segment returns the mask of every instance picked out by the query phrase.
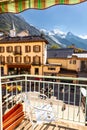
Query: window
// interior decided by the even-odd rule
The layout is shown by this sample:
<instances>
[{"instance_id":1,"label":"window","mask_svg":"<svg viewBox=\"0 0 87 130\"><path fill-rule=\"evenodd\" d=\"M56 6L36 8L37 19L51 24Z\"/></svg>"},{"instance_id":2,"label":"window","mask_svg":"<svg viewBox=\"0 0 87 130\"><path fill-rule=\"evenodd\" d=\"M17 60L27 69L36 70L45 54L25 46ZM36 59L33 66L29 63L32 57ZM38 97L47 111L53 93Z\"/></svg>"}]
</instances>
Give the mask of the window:
<instances>
[{"instance_id":1,"label":"window","mask_svg":"<svg viewBox=\"0 0 87 130\"><path fill-rule=\"evenodd\" d=\"M20 52L21 50L21 46L15 46L15 51L16 51Z\"/></svg>"},{"instance_id":2,"label":"window","mask_svg":"<svg viewBox=\"0 0 87 130\"><path fill-rule=\"evenodd\" d=\"M69 64L72 64L72 60L71 61L70 59Z\"/></svg>"},{"instance_id":3,"label":"window","mask_svg":"<svg viewBox=\"0 0 87 130\"><path fill-rule=\"evenodd\" d=\"M33 60L34 64L40 64L40 57L39 56L35 56L34 58L33 56Z\"/></svg>"},{"instance_id":4,"label":"window","mask_svg":"<svg viewBox=\"0 0 87 130\"><path fill-rule=\"evenodd\" d=\"M12 51L13 53L13 47L12 46L8 46L7 48L7 52L11 53Z\"/></svg>"},{"instance_id":5,"label":"window","mask_svg":"<svg viewBox=\"0 0 87 130\"><path fill-rule=\"evenodd\" d=\"M14 53L15 55L19 54L20 56L22 54L21 50L21 46L15 46L15 50Z\"/></svg>"},{"instance_id":6,"label":"window","mask_svg":"<svg viewBox=\"0 0 87 130\"><path fill-rule=\"evenodd\" d=\"M6 50L5 49L4 47L0 47L0 53L2 53Z\"/></svg>"},{"instance_id":7,"label":"window","mask_svg":"<svg viewBox=\"0 0 87 130\"><path fill-rule=\"evenodd\" d=\"M73 60L73 64L76 64L76 60Z\"/></svg>"},{"instance_id":8,"label":"window","mask_svg":"<svg viewBox=\"0 0 87 130\"><path fill-rule=\"evenodd\" d=\"M4 75L4 67L1 67L1 75Z\"/></svg>"},{"instance_id":9,"label":"window","mask_svg":"<svg viewBox=\"0 0 87 130\"><path fill-rule=\"evenodd\" d=\"M39 73L39 68L35 68L35 75L38 75Z\"/></svg>"},{"instance_id":10,"label":"window","mask_svg":"<svg viewBox=\"0 0 87 130\"><path fill-rule=\"evenodd\" d=\"M31 50L31 46L25 46L25 52L30 52Z\"/></svg>"},{"instance_id":11,"label":"window","mask_svg":"<svg viewBox=\"0 0 87 130\"><path fill-rule=\"evenodd\" d=\"M7 63L12 63L13 61L13 57L9 55L8 57L7 55Z\"/></svg>"},{"instance_id":12,"label":"window","mask_svg":"<svg viewBox=\"0 0 87 130\"><path fill-rule=\"evenodd\" d=\"M48 70L55 70L55 68L49 67L48 66Z\"/></svg>"},{"instance_id":13,"label":"window","mask_svg":"<svg viewBox=\"0 0 87 130\"><path fill-rule=\"evenodd\" d=\"M39 45L35 45L34 47L33 45L33 51L36 52L40 52L40 46Z\"/></svg>"},{"instance_id":14,"label":"window","mask_svg":"<svg viewBox=\"0 0 87 130\"><path fill-rule=\"evenodd\" d=\"M17 63L21 63L21 59L22 60L20 56L16 56L15 59L16 64Z\"/></svg>"},{"instance_id":15,"label":"window","mask_svg":"<svg viewBox=\"0 0 87 130\"><path fill-rule=\"evenodd\" d=\"M31 59L32 58L26 55L24 58L24 63L30 63Z\"/></svg>"},{"instance_id":16,"label":"window","mask_svg":"<svg viewBox=\"0 0 87 130\"><path fill-rule=\"evenodd\" d=\"M5 56L2 56L1 54L0 59L1 64L4 64L5 62Z\"/></svg>"}]
</instances>

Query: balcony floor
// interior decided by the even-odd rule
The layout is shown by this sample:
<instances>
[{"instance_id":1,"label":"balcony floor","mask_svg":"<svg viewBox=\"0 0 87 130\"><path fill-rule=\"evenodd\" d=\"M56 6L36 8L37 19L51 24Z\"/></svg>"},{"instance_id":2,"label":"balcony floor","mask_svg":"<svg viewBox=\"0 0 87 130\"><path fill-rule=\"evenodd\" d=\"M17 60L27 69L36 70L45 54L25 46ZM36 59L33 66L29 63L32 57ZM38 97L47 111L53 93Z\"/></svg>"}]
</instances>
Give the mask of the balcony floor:
<instances>
[{"instance_id":1,"label":"balcony floor","mask_svg":"<svg viewBox=\"0 0 87 130\"><path fill-rule=\"evenodd\" d=\"M60 120L56 123L58 124L57 128L55 123L41 125L38 125L36 128L35 126L35 130L87 130L87 127L85 126L74 123L68 122L67 120L67 122L63 120ZM25 118L17 128L14 129L16 130L32 130L32 126L29 120L26 119Z\"/></svg>"},{"instance_id":2,"label":"balcony floor","mask_svg":"<svg viewBox=\"0 0 87 130\"><path fill-rule=\"evenodd\" d=\"M78 106L77 106L66 104L66 108L63 112L61 109L63 105L63 101L55 99L55 97L45 100L44 99L43 103L41 98L37 98L36 94L35 92L35 96L33 92L33 96L32 96L30 101L33 103L31 104L37 106L42 104L45 103L52 102L53 106L53 108L56 116L56 112L58 117L56 123L54 123L54 122L50 124L39 125L34 129L37 130L87 130L87 126L84 125L85 120L84 119L84 114L81 107L78 110ZM25 118L17 128L14 129L16 130L32 130L32 126L29 120ZM23 108L25 111L25 105L23 102ZM58 124L57 128L56 125L56 124ZM74 117L73 115L74 112ZM73 120L74 118L74 122Z\"/></svg>"},{"instance_id":3,"label":"balcony floor","mask_svg":"<svg viewBox=\"0 0 87 130\"><path fill-rule=\"evenodd\" d=\"M79 114L78 111L78 106L74 106L72 105L66 104L66 108L63 112L61 109L63 105L63 102L61 100L53 99L55 98L54 96L52 100L52 98L50 99L45 100L42 102L42 99L38 98L34 98L35 96L31 98L31 100L32 104L36 106L41 104L42 103L42 104L46 102L52 102L53 104L53 108L56 116L56 113L58 113L58 118L55 124L54 122L53 122L49 124L39 125L34 129L37 130L87 130L87 128L84 124L84 113L82 112L82 108L80 108ZM23 121L15 130L32 130L32 126L29 120L25 119ZM73 111L75 112L74 121L75 122L73 122L72 118L73 120ZM69 115L69 119L67 119L68 113ZM25 105L24 107L25 104L23 104L24 109L25 109ZM83 123L78 123L80 122L77 120L79 120ZM56 125L56 124L58 124L57 128ZM78 116L77 114L78 112ZM64 118L65 117L67 118Z\"/></svg>"}]
</instances>

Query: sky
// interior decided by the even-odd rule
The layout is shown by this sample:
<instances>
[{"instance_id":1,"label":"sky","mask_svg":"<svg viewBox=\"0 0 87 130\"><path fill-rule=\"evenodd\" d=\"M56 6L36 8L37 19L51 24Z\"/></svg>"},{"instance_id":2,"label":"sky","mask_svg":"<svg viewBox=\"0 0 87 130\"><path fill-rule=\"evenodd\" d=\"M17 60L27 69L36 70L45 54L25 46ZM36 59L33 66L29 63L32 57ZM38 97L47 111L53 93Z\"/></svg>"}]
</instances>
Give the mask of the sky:
<instances>
[{"instance_id":1,"label":"sky","mask_svg":"<svg viewBox=\"0 0 87 130\"><path fill-rule=\"evenodd\" d=\"M76 35L80 35L78 36L86 37L87 39L87 2L83 2L83 3L75 5L61 5L53 6L47 9L42 10L30 9L27 10L19 14L20 15L30 24L34 26L39 29L44 29L49 31L56 30L67 33L67 32L71 32L75 34Z\"/></svg>"}]
</instances>

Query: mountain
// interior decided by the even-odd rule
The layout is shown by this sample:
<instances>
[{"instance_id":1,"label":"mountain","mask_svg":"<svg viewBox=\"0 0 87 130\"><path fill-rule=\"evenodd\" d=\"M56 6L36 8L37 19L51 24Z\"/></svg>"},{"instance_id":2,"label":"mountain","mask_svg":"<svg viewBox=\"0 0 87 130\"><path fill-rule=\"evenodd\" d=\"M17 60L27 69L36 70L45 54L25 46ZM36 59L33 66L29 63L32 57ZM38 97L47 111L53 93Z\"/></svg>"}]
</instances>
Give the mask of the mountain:
<instances>
[{"instance_id":1,"label":"mountain","mask_svg":"<svg viewBox=\"0 0 87 130\"><path fill-rule=\"evenodd\" d=\"M7 13L3 14L0 14L0 31L4 32L5 34L9 35L9 31L12 29L13 23L14 23L16 30L17 33L19 33L23 31L23 30L27 30L29 33L29 35L42 35L42 32L40 30L33 26L27 23L24 19L25 18L20 17L22 16L18 17L18 16L14 14L9 13L5 14ZM43 34L43 37L48 40L49 43L48 48L50 48L54 43L54 45L58 45L58 43L52 39L47 35ZM59 46L60 48L60 45Z\"/></svg>"},{"instance_id":2,"label":"mountain","mask_svg":"<svg viewBox=\"0 0 87 130\"><path fill-rule=\"evenodd\" d=\"M9 30L12 29L13 22L16 28L17 33L18 33L24 30L28 30L31 35L40 35L40 31L34 27L30 25L22 18L10 13L6 13L8 14L0 14L0 30L5 31L3 32L9 33Z\"/></svg>"},{"instance_id":3,"label":"mountain","mask_svg":"<svg viewBox=\"0 0 87 130\"><path fill-rule=\"evenodd\" d=\"M87 49L87 39L84 39L71 33L72 32L69 32L65 34L66 33L61 33L59 32L55 33L55 31L47 32L49 31L45 32L47 31L44 32L49 35L51 38L56 40L57 42L58 40L58 44L61 43L61 46L65 47L69 46L73 44L78 48Z\"/></svg>"},{"instance_id":4,"label":"mountain","mask_svg":"<svg viewBox=\"0 0 87 130\"><path fill-rule=\"evenodd\" d=\"M14 23L17 33L19 33L25 30L27 30L29 33L29 35L40 35L44 37L49 42L48 47L49 48L53 46L60 47L58 48L62 47L66 47L69 46L73 44L78 48L87 49L87 39L84 39L71 33L72 32L69 32L65 34L66 33L60 33L62 32L53 30L49 32L50 31L43 30L45 29L40 30L33 26L27 23L24 18L20 16L20 17L14 14L10 13L6 13L4 14L0 14L0 31L6 32L4 33L7 35L9 35L9 31L12 29L13 23Z\"/></svg>"}]
</instances>

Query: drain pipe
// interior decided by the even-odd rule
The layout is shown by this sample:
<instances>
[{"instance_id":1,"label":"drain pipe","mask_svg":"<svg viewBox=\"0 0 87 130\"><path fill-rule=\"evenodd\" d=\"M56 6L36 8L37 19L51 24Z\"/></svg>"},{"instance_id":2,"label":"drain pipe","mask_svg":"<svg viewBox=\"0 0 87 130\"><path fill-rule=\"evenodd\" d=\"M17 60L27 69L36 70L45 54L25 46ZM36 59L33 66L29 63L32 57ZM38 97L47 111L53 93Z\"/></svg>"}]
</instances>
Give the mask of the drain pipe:
<instances>
[{"instance_id":1,"label":"drain pipe","mask_svg":"<svg viewBox=\"0 0 87 130\"><path fill-rule=\"evenodd\" d=\"M1 78L1 65L0 67L0 130L2 130L3 125L2 122L2 91Z\"/></svg>"}]
</instances>

